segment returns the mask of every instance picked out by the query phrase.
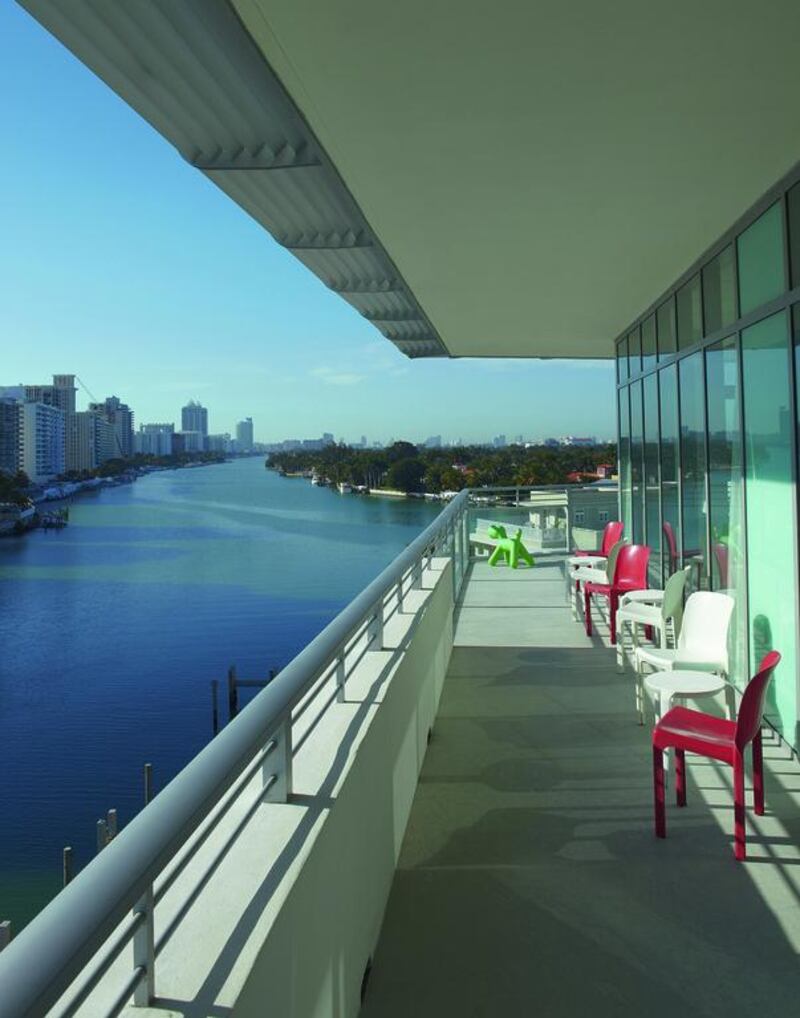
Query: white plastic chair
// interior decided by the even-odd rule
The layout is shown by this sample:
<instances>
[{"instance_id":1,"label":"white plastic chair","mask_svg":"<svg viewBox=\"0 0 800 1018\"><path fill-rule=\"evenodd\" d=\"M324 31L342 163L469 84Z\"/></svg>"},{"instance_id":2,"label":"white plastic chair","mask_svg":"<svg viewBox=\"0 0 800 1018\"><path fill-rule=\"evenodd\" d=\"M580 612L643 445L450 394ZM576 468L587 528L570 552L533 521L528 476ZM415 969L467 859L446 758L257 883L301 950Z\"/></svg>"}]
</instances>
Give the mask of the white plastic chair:
<instances>
[{"instance_id":1,"label":"white plastic chair","mask_svg":"<svg viewBox=\"0 0 800 1018\"><path fill-rule=\"evenodd\" d=\"M637 647L635 652L636 662L636 702L640 723L643 723L643 684L644 666L649 664L655 671L690 670L713 672L727 678L729 665L727 643L734 602L728 595L717 592L697 591L689 596L686 602L680 633L675 648L652 647Z\"/></svg>"},{"instance_id":2,"label":"white plastic chair","mask_svg":"<svg viewBox=\"0 0 800 1018\"><path fill-rule=\"evenodd\" d=\"M687 567L672 575L667 581L664 590L648 590L635 591L625 594L621 597L617 613L617 666L620 671L624 670L624 627L627 622L630 627L632 646L634 653L638 646L637 627L640 625L649 626L658 631L660 648L667 648L671 629L672 642L676 644L683 611L683 596L691 567Z\"/></svg>"},{"instance_id":3,"label":"white plastic chair","mask_svg":"<svg viewBox=\"0 0 800 1018\"><path fill-rule=\"evenodd\" d=\"M617 558L622 547L628 543L626 539L622 539L611 547L607 560L596 566L587 565L573 570L569 575L572 611L574 619L579 618L578 605L578 592L577 585L582 582L609 583L613 581Z\"/></svg>"}]
</instances>

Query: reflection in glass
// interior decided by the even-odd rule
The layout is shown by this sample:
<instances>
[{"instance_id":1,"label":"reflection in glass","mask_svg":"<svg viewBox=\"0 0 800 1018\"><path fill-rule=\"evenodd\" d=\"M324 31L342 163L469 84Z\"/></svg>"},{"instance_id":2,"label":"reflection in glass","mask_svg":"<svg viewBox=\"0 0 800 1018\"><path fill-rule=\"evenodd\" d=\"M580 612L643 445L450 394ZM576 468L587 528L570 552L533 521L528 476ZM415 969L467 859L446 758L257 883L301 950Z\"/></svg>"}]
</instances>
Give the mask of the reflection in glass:
<instances>
[{"instance_id":1,"label":"reflection in glass","mask_svg":"<svg viewBox=\"0 0 800 1018\"><path fill-rule=\"evenodd\" d=\"M656 313L658 354L660 359L675 353L677 349L675 307L674 298L670 297L666 302L659 307Z\"/></svg>"},{"instance_id":2,"label":"reflection in glass","mask_svg":"<svg viewBox=\"0 0 800 1018\"><path fill-rule=\"evenodd\" d=\"M621 517L624 524L624 535L630 539L632 526L631 483L629 388L625 387L619 390L619 424L618 428L619 436L620 503Z\"/></svg>"},{"instance_id":3,"label":"reflection in glass","mask_svg":"<svg viewBox=\"0 0 800 1018\"><path fill-rule=\"evenodd\" d=\"M696 274L677 291L677 321L678 343L680 349L684 349L698 341L703 334L702 323L700 275Z\"/></svg>"},{"instance_id":4,"label":"reflection in glass","mask_svg":"<svg viewBox=\"0 0 800 1018\"><path fill-rule=\"evenodd\" d=\"M644 539L643 437L642 396L642 381L630 384L630 423L632 522L632 529L628 537L635 543L643 543Z\"/></svg>"},{"instance_id":5,"label":"reflection in glass","mask_svg":"<svg viewBox=\"0 0 800 1018\"><path fill-rule=\"evenodd\" d=\"M677 390L677 366L673 364L659 371L661 454L661 489L664 580L680 567L680 552L681 534L679 504L679 471L680 467Z\"/></svg>"},{"instance_id":6,"label":"reflection in glass","mask_svg":"<svg viewBox=\"0 0 800 1018\"><path fill-rule=\"evenodd\" d=\"M694 566L690 575L690 589L695 590L706 586L707 573L706 558L706 474L703 363L702 352L682 360L679 365L681 458L682 544L683 562Z\"/></svg>"},{"instance_id":7,"label":"reflection in glass","mask_svg":"<svg viewBox=\"0 0 800 1018\"><path fill-rule=\"evenodd\" d=\"M617 368L618 382L621 384L627 381L629 377L628 358L628 345L627 338L620 341L617 347Z\"/></svg>"},{"instance_id":8,"label":"reflection in glass","mask_svg":"<svg viewBox=\"0 0 800 1018\"><path fill-rule=\"evenodd\" d=\"M732 681L739 683L747 678L747 648L746 599L742 596L744 588L744 550L743 491L738 368L738 357L735 337L729 337L706 349L708 435L711 546L710 563L712 589L722 591L733 597L736 603L729 637L729 662Z\"/></svg>"},{"instance_id":9,"label":"reflection in glass","mask_svg":"<svg viewBox=\"0 0 800 1018\"><path fill-rule=\"evenodd\" d=\"M629 370L630 375L639 374L641 370L641 343L639 327L638 326L628 334Z\"/></svg>"},{"instance_id":10,"label":"reflection in glass","mask_svg":"<svg viewBox=\"0 0 800 1018\"><path fill-rule=\"evenodd\" d=\"M782 311L741 332L742 340L747 532L747 556L751 667L756 668L764 653L775 647L783 657L768 691L767 717L790 741L795 742L797 720L795 622L797 590L793 556L794 500L792 461L792 429L796 426L790 416L790 373L786 315Z\"/></svg>"},{"instance_id":11,"label":"reflection in glass","mask_svg":"<svg viewBox=\"0 0 800 1018\"><path fill-rule=\"evenodd\" d=\"M655 315L651 315L642 323L641 330L642 362L642 368L645 372L656 366L656 324Z\"/></svg>"},{"instance_id":12,"label":"reflection in glass","mask_svg":"<svg viewBox=\"0 0 800 1018\"><path fill-rule=\"evenodd\" d=\"M736 319L736 300L734 254L733 246L729 245L703 269L702 273L705 334L711 334Z\"/></svg>"},{"instance_id":13,"label":"reflection in glass","mask_svg":"<svg viewBox=\"0 0 800 1018\"><path fill-rule=\"evenodd\" d=\"M661 555L660 490L658 380L656 374L651 374L643 380L644 410L644 476L645 498L645 539L651 550L649 569L649 583L656 588L661 587L663 571Z\"/></svg>"},{"instance_id":14,"label":"reflection in glass","mask_svg":"<svg viewBox=\"0 0 800 1018\"><path fill-rule=\"evenodd\" d=\"M780 203L776 203L737 238L739 274L740 313L744 315L765 302L781 294L785 288L782 217Z\"/></svg>"}]
</instances>

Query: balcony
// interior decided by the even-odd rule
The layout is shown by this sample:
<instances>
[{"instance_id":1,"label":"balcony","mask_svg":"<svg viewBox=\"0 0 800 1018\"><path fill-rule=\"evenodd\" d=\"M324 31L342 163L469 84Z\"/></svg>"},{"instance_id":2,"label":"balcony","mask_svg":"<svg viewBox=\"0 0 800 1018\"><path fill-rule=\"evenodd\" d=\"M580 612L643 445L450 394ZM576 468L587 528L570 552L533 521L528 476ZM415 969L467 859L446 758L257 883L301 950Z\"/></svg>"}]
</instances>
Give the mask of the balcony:
<instances>
[{"instance_id":1,"label":"balcony","mask_svg":"<svg viewBox=\"0 0 800 1018\"><path fill-rule=\"evenodd\" d=\"M631 676L617 674L605 627L590 641L565 605L561 562L541 559L533 572L492 570L483 561L472 565L458 610L453 651L432 740L422 770L374 962L363 1018L458 1015L773 1015L796 1010L800 912L800 767L775 737L765 737L767 816L748 815L748 862L736 865L732 853L732 795L728 768L689 756L688 810L668 809L668 840L653 839L649 728L636 725Z\"/></svg>"},{"instance_id":2,"label":"balcony","mask_svg":"<svg viewBox=\"0 0 800 1018\"><path fill-rule=\"evenodd\" d=\"M627 1013L737 1015L793 1013L800 933L800 770L776 738L766 739L768 814L751 825L748 862L736 865L731 852L732 807L728 773L704 760L689 763L689 810L669 810L667 841L653 839L649 731L636 725L631 677L617 674L602 617L590 640L565 604L562 554L540 555L534 569L491 568L484 557L469 561L467 494L463 494L321 634L0 955L0 995L7 1015L239 1016L405 1016Z\"/></svg>"}]
</instances>

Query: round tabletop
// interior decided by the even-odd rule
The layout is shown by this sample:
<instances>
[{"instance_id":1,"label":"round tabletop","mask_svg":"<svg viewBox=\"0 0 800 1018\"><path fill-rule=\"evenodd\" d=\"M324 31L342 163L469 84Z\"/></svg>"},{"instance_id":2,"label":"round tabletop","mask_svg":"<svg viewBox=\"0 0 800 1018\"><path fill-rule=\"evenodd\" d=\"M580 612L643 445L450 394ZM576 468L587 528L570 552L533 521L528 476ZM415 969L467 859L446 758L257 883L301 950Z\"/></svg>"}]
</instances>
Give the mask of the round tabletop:
<instances>
[{"instance_id":1,"label":"round tabletop","mask_svg":"<svg viewBox=\"0 0 800 1018\"><path fill-rule=\"evenodd\" d=\"M710 695L725 689L726 683L720 676L713 673L693 670L673 670L653 673L645 677L645 685L651 692L670 697L689 697L701 695Z\"/></svg>"}]
</instances>

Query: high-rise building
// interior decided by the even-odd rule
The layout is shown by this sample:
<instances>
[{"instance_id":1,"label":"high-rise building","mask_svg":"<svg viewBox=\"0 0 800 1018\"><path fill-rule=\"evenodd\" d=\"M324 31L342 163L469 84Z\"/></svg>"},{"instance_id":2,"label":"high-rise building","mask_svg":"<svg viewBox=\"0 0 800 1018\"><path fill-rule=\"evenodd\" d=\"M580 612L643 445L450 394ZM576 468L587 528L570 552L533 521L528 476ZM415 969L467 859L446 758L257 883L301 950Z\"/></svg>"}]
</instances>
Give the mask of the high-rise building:
<instances>
[{"instance_id":1,"label":"high-rise building","mask_svg":"<svg viewBox=\"0 0 800 1018\"><path fill-rule=\"evenodd\" d=\"M212 452L229 453L232 451L233 444L229 433L224 433L220 434L215 434L206 436L205 443L205 449Z\"/></svg>"},{"instance_id":2,"label":"high-rise building","mask_svg":"<svg viewBox=\"0 0 800 1018\"><path fill-rule=\"evenodd\" d=\"M141 425L135 436L135 453L158 456L166 456L173 454L173 441L175 430L174 423L151 423Z\"/></svg>"},{"instance_id":3,"label":"high-rise building","mask_svg":"<svg viewBox=\"0 0 800 1018\"><path fill-rule=\"evenodd\" d=\"M236 424L236 439L239 452L248 452L252 451L254 438L252 417L248 417Z\"/></svg>"},{"instance_id":4,"label":"high-rise building","mask_svg":"<svg viewBox=\"0 0 800 1018\"><path fill-rule=\"evenodd\" d=\"M72 414L67 420L67 440L68 462L73 464L66 469L79 472L94 470L108 460L118 456L115 427L103 414L96 411L89 410Z\"/></svg>"},{"instance_id":5,"label":"high-rise building","mask_svg":"<svg viewBox=\"0 0 800 1018\"><path fill-rule=\"evenodd\" d=\"M20 466L34 483L43 483L65 472L65 415L64 411L50 404L29 401L20 405L19 454Z\"/></svg>"},{"instance_id":6,"label":"high-rise building","mask_svg":"<svg viewBox=\"0 0 800 1018\"><path fill-rule=\"evenodd\" d=\"M198 401L194 400L190 400L188 404L181 408L181 430L184 432L198 432L205 437L208 433L208 410Z\"/></svg>"},{"instance_id":7,"label":"high-rise building","mask_svg":"<svg viewBox=\"0 0 800 1018\"><path fill-rule=\"evenodd\" d=\"M101 414L114 428L116 450L115 448L115 457L128 458L134 454L134 413L128 405L123 403L117 396L106 397L104 403L90 403L89 410Z\"/></svg>"},{"instance_id":8,"label":"high-rise building","mask_svg":"<svg viewBox=\"0 0 800 1018\"><path fill-rule=\"evenodd\" d=\"M0 389L0 471L12 474L16 473L21 467L20 455L21 439L20 431L21 427L21 407L24 401L13 394L13 390L7 389Z\"/></svg>"},{"instance_id":9,"label":"high-rise building","mask_svg":"<svg viewBox=\"0 0 800 1018\"><path fill-rule=\"evenodd\" d=\"M23 385L24 397L25 402L40 403L58 408L64 413L65 470L77 469L72 461L73 453L70 447L70 419L76 410L76 390L74 374L52 375L52 383L48 385Z\"/></svg>"},{"instance_id":10,"label":"high-rise building","mask_svg":"<svg viewBox=\"0 0 800 1018\"><path fill-rule=\"evenodd\" d=\"M204 452L207 436L199 431L183 430L174 434L174 448L176 452Z\"/></svg>"}]
</instances>

